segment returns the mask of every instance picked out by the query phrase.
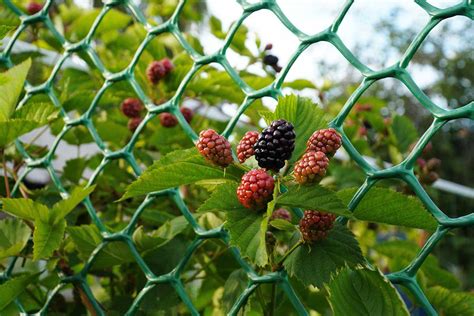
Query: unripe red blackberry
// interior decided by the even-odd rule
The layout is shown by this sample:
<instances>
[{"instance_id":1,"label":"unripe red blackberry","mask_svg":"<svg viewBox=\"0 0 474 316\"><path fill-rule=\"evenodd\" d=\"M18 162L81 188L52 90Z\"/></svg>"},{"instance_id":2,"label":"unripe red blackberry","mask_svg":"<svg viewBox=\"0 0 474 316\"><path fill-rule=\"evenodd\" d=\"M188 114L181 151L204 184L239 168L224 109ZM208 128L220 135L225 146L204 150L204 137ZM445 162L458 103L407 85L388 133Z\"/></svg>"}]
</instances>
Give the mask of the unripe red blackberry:
<instances>
[{"instance_id":1,"label":"unripe red blackberry","mask_svg":"<svg viewBox=\"0 0 474 316\"><path fill-rule=\"evenodd\" d=\"M156 84L163 78L164 78L167 73L166 69L162 62L160 61L152 61L148 66L146 70L146 74L148 79L152 84Z\"/></svg>"},{"instance_id":2,"label":"unripe red blackberry","mask_svg":"<svg viewBox=\"0 0 474 316\"><path fill-rule=\"evenodd\" d=\"M264 49L265 50L271 50L273 47L272 43L268 43L268 45L267 43Z\"/></svg>"},{"instance_id":3,"label":"unripe red blackberry","mask_svg":"<svg viewBox=\"0 0 474 316\"><path fill-rule=\"evenodd\" d=\"M127 98L122 102L121 106L121 110L124 115L130 118L133 118L140 117L140 113L143 109L142 103L138 99L134 98Z\"/></svg>"},{"instance_id":4,"label":"unripe red blackberry","mask_svg":"<svg viewBox=\"0 0 474 316\"><path fill-rule=\"evenodd\" d=\"M237 147L237 156L239 160L240 164L241 163L245 162L248 158L254 155L254 146L257 141L259 137L259 133L256 131L247 131L243 137L240 141Z\"/></svg>"},{"instance_id":5,"label":"unripe red blackberry","mask_svg":"<svg viewBox=\"0 0 474 316\"><path fill-rule=\"evenodd\" d=\"M178 124L178 120L177 119L173 114L165 112L166 113L162 113L159 115L160 123L163 127L170 128L175 126Z\"/></svg>"},{"instance_id":6,"label":"unripe red blackberry","mask_svg":"<svg viewBox=\"0 0 474 316\"><path fill-rule=\"evenodd\" d=\"M336 216L333 214L327 213L323 213L318 211L312 210L305 210L303 218L300 220L299 227L300 231L305 242L310 243L324 239L327 237L328 233L333 227Z\"/></svg>"},{"instance_id":7,"label":"unripe red blackberry","mask_svg":"<svg viewBox=\"0 0 474 316\"><path fill-rule=\"evenodd\" d=\"M225 137L221 136L215 130L209 129L200 132L198 141L196 145L200 153L208 160L219 166L226 167L231 164L233 160L231 150L231 146Z\"/></svg>"},{"instance_id":8,"label":"unripe red blackberry","mask_svg":"<svg viewBox=\"0 0 474 316\"><path fill-rule=\"evenodd\" d=\"M165 58L161 60L161 62L165 69L166 74L170 73L174 68L174 66L170 59L166 58Z\"/></svg>"},{"instance_id":9,"label":"unripe red blackberry","mask_svg":"<svg viewBox=\"0 0 474 316\"><path fill-rule=\"evenodd\" d=\"M28 3L26 9L29 15L32 15L37 13L43 9L43 4L38 3L34 1Z\"/></svg>"},{"instance_id":10,"label":"unripe red blackberry","mask_svg":"<svg viewBox=\"0 0 474 316\"><path fill-rule=\"evenodd\" d=\"M430 171L438 171L441 166L441 160L436 158L432 158L428 160L426 164L426 169Z\"/></svg>"},{"instance_id":11,"label":"unripe red blackberry","mask_svg":"<svg viewBox=\"0 0 474 316\"><path fill-rule=\"evenodd\" d=\"M286 220L291 222L292 218L292 217L291 213L288 210L281 208L274 211L271 216L270 221L276 219L281 219Z\"/></svg>"},{"instance_id":12,"label":"unripe red blackberry","mask_svg":"<svg viewBox=\"0 0 474 316\"><path fill-rule=\"evenodd\" d=\"M265 170L261 169L254 169L243 175L240 185L237 189L237 196L240 202L244 207L249 208L254 208L259 209L265 207L267 202L272 199L273 192L274 188L274 181L273 177L268 174Z\"/></svg>"},{"instance_id":13,"label":"unripe red blackberry","mask_svg":"<svg viewBox=\"0 0 474 316\"><path fill-rule=\"evenodd\" d=\"M142 121L143 119L140 117L133 117L135 118L130 118L128 122L128 129L133 132L136 130Z\"/></svg>"},{"instance_id":14,"label":"unripe red blackberry","mask_svg":"<svg viewBox=\"0 0 474 316\"><path fill-rule=\"evenodd\" d=\"M323 129L315 131L308 140L306 146L306 152L313 151L319 151L325 153L327 157L331 158L342 145L342 139L335 129L331 128Z\"/></svg>"},{"instance_id":15,"label":"unripe red blackberry","mask_svg":"<svg viewBox=\"0 0 474 316\"><path fill-rule=\"evenodd\" d=\"M315 152L316 151L311 151L304 154L300 160L295 164L294 169L294 177L297 182L301 184L319 182L325 175L329 164L329 160L325 154L321 151Z\"/></svg>"},{"instance_id":16,"label":"unripe red blackberry","mask_svg":"<svg viewBox=\"0 0 474 316\"><path fill-rule=\"evenodd\" d=\"M294 128L292 124L282 119L271 122L271 125L263 130L254 146L254 151L255 157L260 167L276 171L279 171L285 164L285 160L290 159L295 146L295 136Z\"/></svg>"},{"instance_id":17,"label":"unripe red blackberry","mask_svg":"<svg viewBox=\"0 0 474 316\"><path fill-rule=\"evenodd\" d=\"M194 115L194 113L192 109L186 107L182 107L181 106L180 111L184 117L187 122L189 123L191 122Z\"/></svg>"}]
</instances>

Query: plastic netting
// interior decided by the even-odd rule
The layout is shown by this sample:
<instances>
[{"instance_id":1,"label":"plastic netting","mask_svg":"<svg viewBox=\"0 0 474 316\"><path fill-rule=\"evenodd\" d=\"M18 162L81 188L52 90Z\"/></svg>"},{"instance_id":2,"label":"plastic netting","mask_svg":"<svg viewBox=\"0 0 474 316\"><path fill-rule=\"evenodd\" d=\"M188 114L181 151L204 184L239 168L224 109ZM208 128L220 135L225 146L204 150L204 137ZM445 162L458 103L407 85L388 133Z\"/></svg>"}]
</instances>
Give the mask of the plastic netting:
<instances>
[{"instance_id":1,"label":"plastic netting","mask_svg":"<svg viewBox=\"0 0 474 316\"><path fill-rule=\"evenodd\" d=\"M281 87L294 62L311 45L320 42L329 42L343 55L345 59L363 75L364 79L346 102L340 112L330 124L343 135L343 146L350 156L365 172L366 180L353 197L349 206L351 211L378 180L391 178L403 180L410 186L439 224L437 229L408 266L402 270L387 275L392 283L402 285L410 291L429 315L438 315L416 281L416 273L437 243L449 231L454 228L474 225L474 213L457 218L450 218L434 203L418 181L413 171L414 163L427 143L442 126L452 120L464 118L474 119L474 101L456 110L442 108L429 99L414 81L406 69L412 58L431 30L443 20L456 16L465 16L474 20L474 1L467 0L448 8L440 9L423 0L415 1L429 16L429 21L421 30L404 53L401 59L393 65L378 71L373 70L359 60L345 45L338 35L338 29L354 1L347 1L333 23L323 31L312 35L306 34L293 25L274 0L269 0L250 3L243 0L237 1L243 7L243 13L230 29L223 45L215 54L202 56L188 44L178 26L178 19L187 1L181 0L170 19L157 26L150 25L134 1L122 0L105 1L104 5L85 38L75 43L68 42L55 28L48 12L54 0L47 0L42 10L31 16L25 15L9 0L4 0L5 4L21 18L21 23L0 55L0 63L12 68L11 51L20 35L28 26L41 21L61 44L64 50L47 81L39 86L25 85L26 94L19 106L36 94L43 93L48 95L53 103L60 109L65 125L46 155L37 159L30 157L19 141L16 145L26 161L26 168L19 178L13 190L13 194L19 190L19 184L30 171L36 168L46 168L56 186L65 198L67 193L51 165L54 154L63 136L73 127L83 124L88 130L103 153L103 160L90 178L88 185L92 185L100 176L103 169L111 162L118 159L126 159L138 177L142 171L133 154L134 146L140 133L147 123L162 112L170 112L177 117L180 125L189 138L196 142L197 136L179 111L180 100L188 83L203 66L212 63L220 64L246 95L236 114L228 123L222 135L229 137L241 115L255 100L265 97L276 98L281 95ZM42 308L37 314L42 315L47 313L48 306L55 294L68 284L73 283L80 286L99 316L105 314L86 281L86 277L97 255L109 242L122 242L127 244L147 279L147 283L138 294L126 315L135 315L144 296L156 285L166 283L172 286L193 315L198 315L198 311L187 294L180 279L180 275L196 249L207 239L218 238L228 244L228 235L222 227L210 230L203 229L195 220L185 204L177 188L149 194L138 208L125 229L117 233L109 232L98 217L93 204L87 199L83 202L93 222L101 232L103 240L93 252L81 271L77 275L61 277L60 284L50 292ZM407 158L399 164L385 169L379 169L368 163L354 147L345 134L342 126L345 119L357 101L372 84L384 78L394 78L402 82L416 98L433 116L432 124L425 132ZM234 36L244 21L252 14L261 10L270 10L283 25L299 39L299 46L274 82L262 89L256 90L247 85L229 63L226 57L226 52ZM131 235L142 211L158 196L167 196L175 202L194 230L196 237L184 254L180 262L171 272L161 275L155 275L138 252L132 240ZM137 82L134 75L134 69L147 44L162 33L171 33L193 60L194 64L170 100L158 106L153 103ZM128 81L147 108L147 115L126 145L118 151L110 151L101 139L91 120L99 99L112 84L119 81ZM94 34L103 19L111 9L119 5L127 7L133 16L146 29L147 34L127 68L119 73L111 73L104 66L91 45ZM86 52L106 80L86 112L79 119L71 119L62 108L52 84L62 65L68 57L77 52ZM248 275L249 283L232 307L230 314L235 316L261 283L275 283L284 291L299 315L309 315L289 282L285 271L281 271L260 275L240 255L237 249L230 247L233 255ZM0 274L2 282L10 278L15 262L14 258L7 269ZM17 301L18 308L25 312L21 303Z\"/></svg>"}]
</instances>

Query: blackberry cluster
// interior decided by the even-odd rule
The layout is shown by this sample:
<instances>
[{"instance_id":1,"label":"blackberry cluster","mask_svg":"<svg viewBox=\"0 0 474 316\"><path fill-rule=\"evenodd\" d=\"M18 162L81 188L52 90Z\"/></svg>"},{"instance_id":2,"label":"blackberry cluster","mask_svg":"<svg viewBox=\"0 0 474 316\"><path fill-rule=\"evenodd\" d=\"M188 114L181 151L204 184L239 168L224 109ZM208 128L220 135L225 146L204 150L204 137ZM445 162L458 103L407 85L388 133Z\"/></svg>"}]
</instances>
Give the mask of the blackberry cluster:
<instances>
[{"instance_id":1,"label":"blackberry cluster","mask_svg":"<svg viewBox=\"0 0 474 316\"><path fill-rule=\"evenodd\" d=\"M295 136L294 128L292 124L282 119L271 122L271 125L263 130L254 146L255 157L260 167L271 170L278 171L285 165L285 161L290 159L295 146Z\"/></svg>"},{"instance_id":2,"label":"blackberry cluster","mask_svg":"<svg viewBox=\"0 0 474 316\"><path fill-rule=\"evenodd\" d=\"M331 128L327 128L329 129L324 129L315 131L307 141L307 146L306 151L319 151L324 153L327 157L332 157L341 146L342 144L342 140L341 136L337 133L335 129Z\"/></svg>"},{"instance_id":3,"label":"blackberry cluster","mask_svg":"<svg viewBox=\"0 0 474 316\"><path fill-rule=\"evenodd\" d=\"M247 131L243 137L240 141L237 147L237 156L240 163L244 163L247 159L254 155L254 146L258 139L259 135L259 133L255 131Z\"/></svg>"},{"instance_id":4,"label":"blackberry cluster","mask_svg":"<svg viewBox=\"0 0 474 316\"><path fill-rule=\"evenodd\" d=\"M237 196L240 202L244 207L249 208L255 208L259 209L265 207L266 203L271 200L274 188L274 181L273 177L268 174L265 170L261 169L253 169L242 176L241 182L237 190Z\"/></svg>"},{"instance_id":5,"label":"blackberry cluster","mask_svg":"<svg viewBox=\"0 0 474 316\"><path fill-rule=\"evenodd\" d=\"M329 160L323 152L319 151L309 151L303 155L301 159L295 164L294 169L294 176L296 181L301 184L311 183L318 182L324 177L329 164Z\"/></svg>"},{"instance_id":6,"label":"blackberry cluster","mask_svg":"<svg viewBox=\"0 0 474 316\"><path fill-rule=\"evenodd\" d=\"M157 84L158 82L172 71L174 67L172 63L168 58L165 58L159 61L154 61L149 64L146 70L146 74L149 81L153 84Z\"/></svg>"},{"instance_id":7,"label":"blackberry cluster","mask_svg":"<svg viewBox=\"0 0 474 316\"><path fill-rule=\"evenodd\" d=\"M233 160L231 150L231 146L225 137L221 136L215 130L209 129L200 132L198 141L196 145L199 151L206 159L219 166L226 167L231 164Z\"/></svg>"},{"instance_id":8,"label":"blackberry cluster","mask_svg":"<svg viewBox=\"0 0 474 316\"><path fill-rule=\"evenodd\" d=\"M316 241L322 240L326 238L329 232L333 227L336 216L333 214L327 213L323 213L318 211L312 210L305 210L303 218L300 220L299 227L301 233L304 241L308 243L312 243Z\"/></svg>"}]
</instances>

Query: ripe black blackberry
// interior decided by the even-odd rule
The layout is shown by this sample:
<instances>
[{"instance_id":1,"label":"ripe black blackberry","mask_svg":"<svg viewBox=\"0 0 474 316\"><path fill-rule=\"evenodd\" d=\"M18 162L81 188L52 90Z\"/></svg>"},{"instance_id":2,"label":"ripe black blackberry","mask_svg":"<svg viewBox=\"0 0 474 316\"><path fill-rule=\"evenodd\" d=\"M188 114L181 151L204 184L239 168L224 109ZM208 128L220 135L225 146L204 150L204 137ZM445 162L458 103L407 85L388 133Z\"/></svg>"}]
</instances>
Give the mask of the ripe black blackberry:
<instances>
[{"instance_id":1,"label":"ripe black blackberry","mask_svg":"<svg viewBox=\"0 0 474 316\"><path fill-rule=\"evenodd\" d=\"M282 119L271 122L271 125L262 131L257 142L254 146L255 157L260 167L276 171L279 171L285 164L285 160L290 159L295 146L295 136L294 128L292 124Z\"/></svg>"}]
</instances>

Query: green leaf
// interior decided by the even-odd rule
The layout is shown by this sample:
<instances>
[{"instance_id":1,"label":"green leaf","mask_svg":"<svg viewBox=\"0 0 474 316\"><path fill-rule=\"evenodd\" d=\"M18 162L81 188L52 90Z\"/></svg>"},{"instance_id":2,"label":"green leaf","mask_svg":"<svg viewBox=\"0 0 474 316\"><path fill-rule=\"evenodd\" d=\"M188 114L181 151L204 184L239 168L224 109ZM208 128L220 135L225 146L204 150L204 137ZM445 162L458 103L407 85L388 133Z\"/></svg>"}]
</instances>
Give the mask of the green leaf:
<instances>
[{"instance_id":1,"label":"green leaf","mask_svg":"<svg viewBox=\"0 0 474 316\"><path fill-rule=\"evenodd\" d=\"M0 221L0 260L5 258L19 254L26 245L31 234L31 230L26 224L19 220L11 218L7 218Z\"/></svg>"},{"instance_id":2,"label":"green leaf","mask_svg":"<svg viewBox=\"0 0 474 316\"><path fill-rule=\"evenodd\" d=\"M263 216L263 214L242 207L240 210L235 210L227 212L227 220L224 227L228 230L230 237L230 244L237 247L240 250L243 257L248 257L253 262L259 266L263 266L267 264L268 260L268 256L265 244L265 238L266 228L268 224L268 218Z\"/></svg>"},{"instance_id":3,"label":"green leaf","mask_svg":"<svg viewBox=\"0 0 474 316\"><path fill-rule=\"evenodd\" d=\"M346 266L351 267L365 263L365 261L357 241L351 231L341 224L336 223L332 230L329 233L326 239L309 244L304 244L291 253L284 262L284 266L291 276L295 276L305 285L313 285L317 287L321 287L325 283L329 281L331 274Z\"/></svg>"},{"instance_id":4,"label":"green leaf","mask_svg":"<svg viewBox=\"0 0 474 316\"><path fill-rule=\"evenodd\" d=\"M417 198L400 193L386 188L378 187L374 187L365 195L356 208L353 213L354 217L359 220L367 221L414 228L424 229L429 231L433 231L437 228L437 223L434 217L426 210L421 202ZM347 206L357 190L354 187L337 192L337 195Z\"/></svg>"},{"instance_id":5,"label":"green leaf","mask_svg":"<svg viewBox=\"0 0 474 316\"><path fill-rule=\"evenodd\" d=\"M311 81L304 79L296 79L296 80L288 82L283 83L283 87L288 87L297 90L302 90L306 88L312 89L316 89L316 87Z\"/></svg>"},{"instance_id":6,"label":"green leaf","mask_svg":"<svg viewBox=\"0 0 474 316\"><path fill-rule=\"evenodd\" d=\"M45 124L56 118L58 114L58 109L51 103L47 103L43 102L41 103L29 103L17 110L13 112L12 117L14 119L21 119L38 123L38 127Z\"/></svg>"},{"instance_id":7,"label":"green leaf","mask_svg":"<svg viewBox=\"0 0 474 316\"><path fill-rule=\"evenodd\" d=\"M338 273L329 283L327 286L329 294L329 300L335 316L344 316L348 315L355 316L376 316L380 315L389 316L408 316L409 314L400 296L389 280L384 277L379 271L374 271L367 268L352 270L345 268Z\"/></svg>"},{"instance_id":8,"label":"green leaf","mask_svg":"<svg viewBox=\"0 0 474 316\"><path fill-rule=\"evenodd\" d=\"M277 204L282 206L295 207L315 210L351 217L353 216L347 209L347 208L335 192L323 187L319 185L304 186L298 185L292 185L294 186L289 186L287 191L278 197Z\"/></svg>"},{"instance_id":9,"label":"green leaf","mask_svg":"<svg viewBox=\"0 0 474 316\"><path fill-rule=\"evenodd\" d=\"M61 244L63 240L64 234L65 229L67 225L66 220L62 219L53 225L40 219L35 221L35 229L33 235L33 240L34 244L33 251L33 260L37 260L50 257L54 251L58 249Z\"/></svg>"},{"instance_id":10,"label":"green leaf","mask_svg":"<svg viewBox=\"0 0 474 316\"><path fill-rule=\"evenodd\" d=\"M28 59L22 63L8 70L0 75L0 122L8 120L11 116L14 110L17 103L19 97L23 89L24 83L30 67L31 65L31 60Z\"/></svg>"},{"instance_id":11,"label":"green leaf","mask_svg":"<svg viewBox=\"0 0 474 316\"><path fill-rule=\"evenodd\" d=\"M122 29L128 25L132 18L128 15L124 13L114 9L112 9L107 13L102 21L99 25L95 33L97 36L112 30L118 30ZM95 9L86 12L82 14L72 22L68 31L75 35L75 39L82 39L87 35L100 12L100 9Z\"/></svg>"},{"instance_id":12,"label":"green leaf","mask_svg":"<svg viewBox=\"0 0 474 316\"><path fill-rule=\"evenodd\" d=\"M6 37L7 34L15 28L15 27L7 25L0 25L0 40ZM1 44L1 40L0 42Z\"/></svg>"},{"instance_id":13,"label":"green leaf","mask_svg":"<svg viewBox=\"0 0 474 316\"><path fill-rule=\"evenodd\" d=\"M11 198L4 198L0 200L3 204L3 211L17 217L22 218L20 219L34 220L38 218L42 218L47 221L49 211L47 207L30 199L20 198L15 199Z\"/></svg>"},{"instance_id":14,"label":"green leaf","mask_svg":"<svg viewBox=\"0 0 474 316\"><path fill-rule=\"evenodd\" d=\"M95 225L84 225L80 226L68 227L67 232L71 238L82 260L88 260L90 255L99 245L102 241L102 237L98 229ZM122 242L111 242L99 252L96 257L93 266L92 270L102 269L117 265L134 261L134 258L127 245Z\"/></svg>"},{"instance_id":15,"label":"green leaf","mask_svg":"<svg viewBox=\"0 0 474 316\"><path fill-rule=\"evenodd\" d=\"M416 141L418 137L418 133L416 128L412 121L406 116L401 116L397 115L394 116L392 124L390 128L391 133L394 137L396 141L398 148L402 154L407 151L410 145Z\"/></svg>"},{"instance_id":16,"label":"green leaf","mask_svg":"<svg viewBox=\"0 0 474 316\"><path fill-rule=\"evenodd\" d=\"M10 119L2 122L0 118L0 148L4 147L15 140L19 137L31 131L40 126L37 122L21 119Z\"/></svg>"},{"instance_id":17,"label":"green leaf","mask_svg":"<svg viewBox=\"0 0 474 316\"><path fill-rule=\"evenodd\" d=\"M38 276L38 274L24 274L26 275L19 276L11 279L0 285L0 311L2 311L20 295L30 283L35 283Z\"/></svg>"},{"instance_id":18,"label":"green leaf","mask_svg":"<svg viewBox=\"0 0 474 316\"><path fill-rule=\"evenodd\" d=\"M50 218L49 222L54 225L58 223L64 219L73 209L94 191L95 185L85 188L77 187L73 189L69 197L56 203L52 208L50 214Z\"/></svg>"},{"instance_id":19,"label":"green leaf","mask_svg":"<svg viewBox=\"0 0 474 316\"><path fill-rule=\"evenodd\" d=\"M148 194L149 193L193 183L203 180L216 179L223 179L231 181L239 181L242 171L230 165L225 171L220 167L212 165L208 162L195 150L195 153L181 160L179 159L175 162L170 162L168 158L164 157L166 165L151 166L150 170L146 170L138 179L128 186L126 193L121 199L122 200L132 197Z\"/></svg>"},{"instance_id":20,"label":"green leaf","mask_svg":"<svg viewBox=\"0 0 474 316\"><path fill-rule=\"evenodd\" d=\"M248 278L246 273L243 269L239 269L232 272L226 280L224 287L222 298L222 304L224 308L225 312L229 312L232 307L237 299L241 294L247 287Z\"/></svg>"},{"instance_id":21,"label":"green leaf","mask_svg":"<svg viewBox=\"0 0 474 316\"><path fill-rule=\"evenodd\" d=\"M291 158L291 162L298 160L305 150L307 141L314 131L324 128L328 126L324 111L317 106L311 99L301 97L294 95L290 95L279 99L274 114L276 119L285 119L294 125L296 136L295 149Z\"/></svg>"},{"instance_id":22,"label":"green leaf","mask_svg":"<svg viewBox=\"0 0 474 316\"><path fill-rule=\"evenodd\" d=\"M474 294L467 292L459 292L444 288L440 286L436 286L434 287L428 288L425 292L429 300L436 308L439 315L448 316L470 316L474 315Z\"/></svg>"},{"instance_id":23,"label":"green leaf","mask_svg":"<svg viewBox=\"0 0 474 316\"><path fill-rule=\"evenodd\" d=\"M393 259L400 263L404 266L408 266L415 257L419 253L420 249L416 244L410 241L402 240L391 240L376 245L372 248L380 254ZM438 285L450 289L455 289L460 287L460 283L456 276L442 268L441 267L436 256L430 254L425 260L421 266L420 271L427 279L429 285Z\"/></svg>"},{"instance_id":24,"label":"green leaf","mask_svg":"<svg viewBox=\"0 0 474 316\"><path fill-rule=\"evenodd\" d=\"M220 39L225 39L226 34L223 32L222 28L222 24L220 20L216 17L215 16L211 16L209 19L209 23L211 31L211 33L215 36Z\"/></svg>"},{"instance_id":25,"label":"green leaf","mask_svg":"<svg viewBox=\"0 0 474 316\"><path fill-rule=\"evenodd\" d=\"M278 230L289 231L295 231L297 227L287 220L281 219L274 219L270 221L270 225L278 229Z\"/></svg>"},{"instance_id":26,"label":"green leaf","mask_svg":"<svg viewBox=\"0 0 474 316\"><path fill-rule=\"evenodd\" d=\"M133 239L134 243L141 254L145 256L152 251L164 245L171 240L177 235L181 233L188 227L189 227L189 223L184 216L174 217L172 220L166 222L156 230L148 234L143 230L143 226L138 227L135 231L133 235Z\"/></svg>"},{"instance_id":27,"label":"green leaf","mask_svg":"<svg viewBox=\"0 0 474 316\"><path fill-rule=\"evenodd\" d=\"M216 189L204 203L200 205L196 212L200 213L209 212L235 211L238 211L244 208L237 199L236 191L239 183L233 182L228 182L218 186Z\"/></svg>"},{"instance_id":28,"label":"green leaf","mask_svg":"<svg viewBox=\"0 0 474 316\"><path fill-rule=\"evenodd\" d=\"M83 158L75 158L67 161L63 171L63 177L73 183L78 183L83 175L84 171L87 166L87 160Z\"/></svg>"}]
</instances>

